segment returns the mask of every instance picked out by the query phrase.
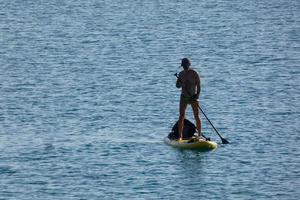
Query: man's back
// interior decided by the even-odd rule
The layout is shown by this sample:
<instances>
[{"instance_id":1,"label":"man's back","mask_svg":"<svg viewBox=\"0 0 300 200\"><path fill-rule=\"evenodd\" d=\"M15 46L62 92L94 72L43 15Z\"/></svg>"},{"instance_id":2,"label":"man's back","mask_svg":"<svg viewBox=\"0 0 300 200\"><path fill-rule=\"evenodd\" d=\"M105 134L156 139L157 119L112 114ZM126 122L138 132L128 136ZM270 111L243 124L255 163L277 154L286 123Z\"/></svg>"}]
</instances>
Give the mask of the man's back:
<instances>
[{"instance_id":1,"label":"man's back","mask_svg":"<svg viewBox=\"0 0 300 200\"><path fill-rule=\"evenodd\" d=\"M195 95L196 93L196 88L199 84L200 86L200 79L198 74L194 69L190 68L188 70L184 70L179 73L179 77L182 81L184 85L182 88L182 94L187 97L190 96Z\"/></svg>"}]
</instances>

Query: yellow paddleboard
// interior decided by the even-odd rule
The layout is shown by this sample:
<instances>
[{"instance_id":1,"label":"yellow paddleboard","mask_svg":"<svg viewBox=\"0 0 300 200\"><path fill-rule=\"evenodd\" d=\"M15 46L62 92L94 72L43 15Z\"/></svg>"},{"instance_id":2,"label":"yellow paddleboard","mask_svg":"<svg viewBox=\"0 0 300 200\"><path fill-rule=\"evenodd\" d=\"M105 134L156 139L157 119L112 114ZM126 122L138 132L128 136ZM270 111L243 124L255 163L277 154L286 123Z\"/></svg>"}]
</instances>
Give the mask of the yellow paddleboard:
<instances>
[{"instance_id":1,"label":"yellow paddleboard","mask_svg":"<svg viewBox=\"0 0 300 200\"><path fill-rule=\"evenodd\" d=\"M202 139L194 141L188 140L170 140L167 136L165 139L164 137L164 142L169 145L176 148L185 149L194 149L206 151L216 149L218 145L217 144L216 142L203 140Z\"/></svg>"}]
</instances>

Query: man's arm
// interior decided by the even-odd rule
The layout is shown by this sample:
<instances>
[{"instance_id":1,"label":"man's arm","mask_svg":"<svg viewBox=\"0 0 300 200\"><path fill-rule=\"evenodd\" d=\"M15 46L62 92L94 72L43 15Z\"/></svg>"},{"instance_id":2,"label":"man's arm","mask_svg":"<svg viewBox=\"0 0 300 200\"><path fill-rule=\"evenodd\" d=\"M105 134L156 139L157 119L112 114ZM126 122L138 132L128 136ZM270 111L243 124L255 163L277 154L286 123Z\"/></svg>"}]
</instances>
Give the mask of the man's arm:
<instances>
[{"instance_id":1,"label":"man's arm","mask_svg":"<svg viewBox=\"0 0 300 200\"><path fill-rule=\"evenodd\" d=\"M176 87L178 88L182 87L182 85L180 79L178 78L176 82Z\"/></svg>"},{"instance_id":2,"label":"man's arm","mask_svg":"<svg viewBox=\"0 0 300 200\"><path fill-rule=\"evenodd\" d=\"M196 92L197 98L199 98L201 90L201 86L200 75L199 77L198 73L196 73L196 83L197 91Z\"/></svg>"},{"instance_id":3,"label":"man's arm","mask_svg":"<svg viewBox=\"0 0 300 200\"><path fill-rule=\"evenodd\" d=\"M182 81L182 73L179 73L176 83L176 87L178 88L185 87L184 83Z\"/></svg>"}]
</instances>

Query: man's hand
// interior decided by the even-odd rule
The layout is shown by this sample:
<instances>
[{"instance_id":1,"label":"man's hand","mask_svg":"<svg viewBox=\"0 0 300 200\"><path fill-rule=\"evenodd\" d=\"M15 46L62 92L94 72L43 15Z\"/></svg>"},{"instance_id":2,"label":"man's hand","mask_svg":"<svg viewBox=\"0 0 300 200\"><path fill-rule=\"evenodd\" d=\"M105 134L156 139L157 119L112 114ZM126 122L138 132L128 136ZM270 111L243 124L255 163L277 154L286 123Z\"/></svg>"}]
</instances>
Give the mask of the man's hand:
<instances>
[{"instance_id":1,"label":"man's hand","mask_svg":"<svg viewBox=\"0 0 300 200\"><path fill-rule=\"evenodd\" d=\"M191 97L195 100L198 100L199 99L199 95L197 94L196 94Z\"/></svg>"}]
</instances>

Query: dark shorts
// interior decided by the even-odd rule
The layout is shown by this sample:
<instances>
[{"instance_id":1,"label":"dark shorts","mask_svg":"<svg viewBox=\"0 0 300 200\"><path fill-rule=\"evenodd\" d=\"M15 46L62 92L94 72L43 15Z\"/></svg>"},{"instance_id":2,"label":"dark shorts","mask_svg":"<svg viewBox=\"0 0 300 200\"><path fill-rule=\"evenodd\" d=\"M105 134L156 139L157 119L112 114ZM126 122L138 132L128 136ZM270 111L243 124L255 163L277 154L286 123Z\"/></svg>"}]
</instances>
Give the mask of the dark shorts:
<instances>
[{"instance_id":1,"label":"dark shorts","mask_svg":"<svg viewBox=\"0 0 300 200\"><path fill-rule=\"evenodd\" d=\"M181 94L180 99L180 101L181 103L190 104L193 102L198 101L192 98L193 97L188 97Z\"/></svg>"}]
</instances>

